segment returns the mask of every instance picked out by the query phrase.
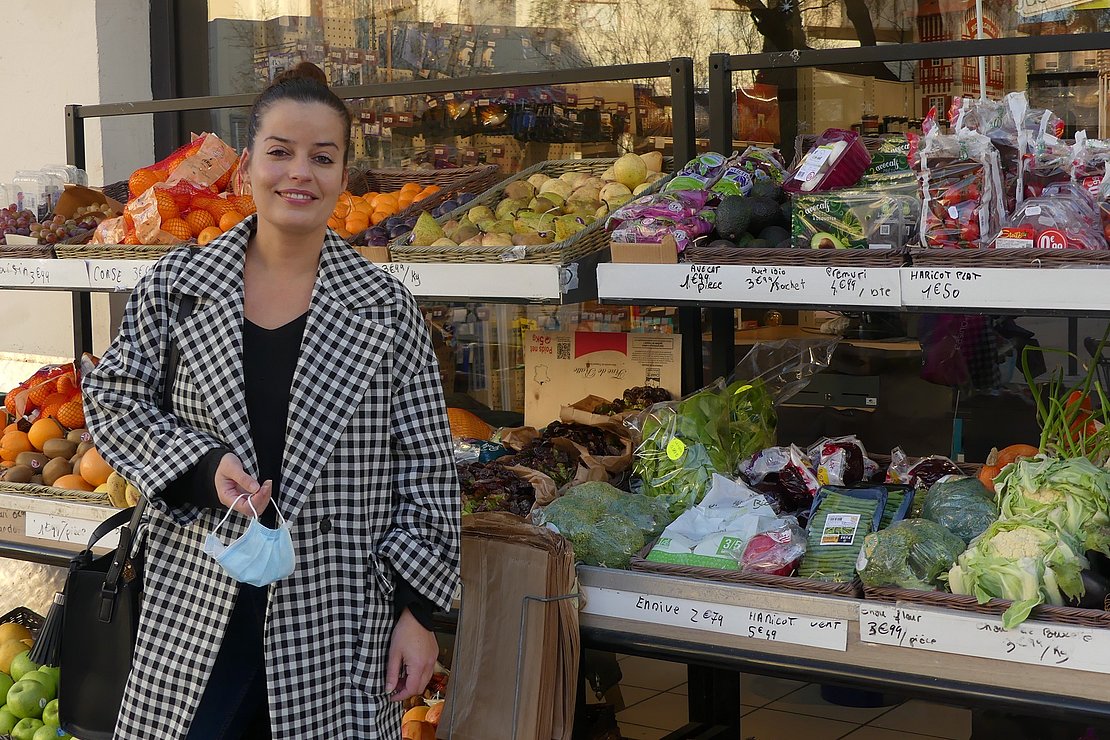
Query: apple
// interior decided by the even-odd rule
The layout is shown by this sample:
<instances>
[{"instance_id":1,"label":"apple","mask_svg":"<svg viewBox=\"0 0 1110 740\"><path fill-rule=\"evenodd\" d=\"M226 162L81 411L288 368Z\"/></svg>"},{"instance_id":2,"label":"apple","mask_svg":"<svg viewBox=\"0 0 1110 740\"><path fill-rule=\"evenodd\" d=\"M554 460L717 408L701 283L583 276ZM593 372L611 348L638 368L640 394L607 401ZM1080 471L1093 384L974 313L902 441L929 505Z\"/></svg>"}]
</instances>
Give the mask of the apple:
<instances>
[{"instance_id":1,"label":"apple","mask_svg":"<svg viewBox=\"0 0 1110 740\"><path fill-rule=\"evenodd\" d=\"M23 674L21 681L33 680L48 688L50 695L47 700L54 699L57 695L57 681L53 676L45 672L40 669Z\"/></svg>"},{"instance_id":2,"label":"apple","mask_svg":"<svg viewBox=\"0 0 1110 740\"><path fill-rule=\"evenodd\" d=\"M72 740L73 736L60 730L58 727L45 724L37 729L32 737L32 740L63 740L68 739Z\"/></svg>"},{"instance_id":3,"label":"apple","mask_svg":"<svg viewBox=\"0 0 1110 740\"><path fill-rule=\"evenodd\" d=\"M14 681L19 681L27 673L38 669L39 665L30 660L29 655L29 651L23 651L12 658L10 666L10 674Z\"/></svg>"},{"instance_id":4,"label":"apple","mask_svg":"<svg viewBox=\"0 0 1110 740\"><path fill-rule=\"evenodd\" d=\"M8 674L0 673L0 696L6 696L7 692L15 682ZM0 731L0 735L7 734L1 731Z\"/></svg>"},{"instance_id":5,"label":"apple","mask_svg":"<svg viewBox=\"0 0 1110 740\"><path fill-rule=\"evenodd\" d=\"M7 708L19 719L33 718L37 719L41 717L43 709L53 697L50 688L34 680L19 680L8 690L7 699Z\"/></svg>"},{"instance_id":6,"label":"apple","mask_svg":"<svg viewBox=\"0 0 1110 740\"><path fill-rule=\"evenodd\" d=\"M10 734L12 730L18 722L20 718L16 717L5 705L0 708L0 735L5 735Z\"/></svg>"},{"instance_id":7,"label":"apple","mask_svg":"<svg viewBox=\"0 0 1110 740\"><path fill-rule=\"evenodd\" d=\"M13 740L33 740L37 731L45 726L39 719L31 718L24 718L19 721L13 729L11 733Z\"/></svg>"},{"instance_id":8,"label":"apple","mask_svg":"<svg viewBox=\"0 0 1110 740\"><path fill-rule=\"evenodd\" d=\"M52 699L46 706L43 711L42 719L45 724L56 728L60 726L60 722L58 714L58 699Z\"/></svg>"}]
</instances>

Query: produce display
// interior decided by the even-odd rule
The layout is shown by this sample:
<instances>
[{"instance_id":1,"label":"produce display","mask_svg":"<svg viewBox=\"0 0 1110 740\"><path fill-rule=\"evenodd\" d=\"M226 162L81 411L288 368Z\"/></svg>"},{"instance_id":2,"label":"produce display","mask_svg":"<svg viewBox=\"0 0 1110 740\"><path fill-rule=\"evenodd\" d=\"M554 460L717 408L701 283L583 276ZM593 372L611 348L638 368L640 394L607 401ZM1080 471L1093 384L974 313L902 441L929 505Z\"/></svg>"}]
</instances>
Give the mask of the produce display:
<instances>
[{"instance_id":1,"label":"produce display","mask_svg":"<svg viewBox=\"0 0 1110 740\"><path fill-rule=\"evenodd\" d=\"M106 204L95 206L79 206L70 218L57 214L41 222L37 221L34 213L27 209L19 210L15 203L0 210L0 244L7 244L7 235L15 235L34 238L39 244L50 245L84 235L94 229L104 220L112 214L112 208Z\"/></svg>"},{"instance_id":2,"label":"produce display","mask_svg":"<svg viewBox=\"0 0 1110 740\"><path fill-rule=\"evenodd\" d=\"M862 488L823 487L814 499L812 511L809 518L806 553L797 569L800 577L841 583L850 581L855 577L856 563L866 535L879 529L888 493L884 487Z\"/></svg>"},{"instance_id":3,"label":"produce display","mask_svg":"<svg viewBox=\"0 0 1110 740\"><path fill-rule=\"evenodd\" d=\"M0 692L5 698L5 702L0 708L0 735L9 736L14 740L34 740L71 739L72 736L60 729L57 698L60 674L60 668L39 665L30 660L29 653L34 644L32 632L26 627L14 622L0 624Z\"/></svg>"},{"instance_id":4,"label":"produce display","mask_svg":"<svg viewBox=\"0 0 1110 740\"><path fill-rule=\"evenodd\" d=\"M377 246L383 235L388 239L402 236L411 230L413 223L393 221L386 225L387 221L410 206L439 192L439 186L432 184L424 186L411 182L394 191L378 193L370 191L358 197L345 190L338 200L327 225L345 239L359 238L365 243ZM371 229L380 225L382 229L373 231ZM402 227L408 227L403 232Z\"/></svg>"},{"instance_id":5,"label":"produce display","mask_svg":"<svg viewBox=\"0 0 1110 740\"><path fill-rule=\"evenodd\" d=\"M512 248L550 244L564 241L630 200L634 193L641 193L666 176L660 172L664 160L657 152L640 156L631 152L622 156L599 177L587 171L567 171L555 178L539 173L507 182L497 203L476 205L462 213L456 210L453 217L441 225L432 214L422 214L414 226L408 243L414 246L437 247L476 246ZM457 204L461 208L468 204L468 200Z\"/></svg>"}]
</instances>

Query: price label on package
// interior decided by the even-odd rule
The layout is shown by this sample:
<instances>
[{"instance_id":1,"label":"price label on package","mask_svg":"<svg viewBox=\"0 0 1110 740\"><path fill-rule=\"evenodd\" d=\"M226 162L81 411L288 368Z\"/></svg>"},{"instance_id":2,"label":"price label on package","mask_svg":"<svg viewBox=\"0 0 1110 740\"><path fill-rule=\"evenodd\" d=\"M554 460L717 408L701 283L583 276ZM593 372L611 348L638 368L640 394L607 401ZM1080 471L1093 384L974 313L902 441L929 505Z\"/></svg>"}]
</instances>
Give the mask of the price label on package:
<instances>
[{"instance_id":1,"label":"price label on package","mask_svg":"<svg viewBox=\"0 0 1110 740\"><path fill-rule=\"evenodd\" d=\"M1026 622L1011 630L1003 628L1000 617L966 615L947 611L909 608L884 604L860 604L860 642L894 646L1021 663L1110 674L1110 631L1031 621Z\"/></svg>"},{"instance_id":2,"label":"price label on package","mask_svg":"<svg viewBox=\"0 0 1110 740\"><path fill-rule=\"evenodd\" d=\"M846 652L848 627L847 620L822 618L727 604L717 604L695 600L594 587L582 587L586 602L585 613L717 633L752 639L801 645Z\"/></svg>"}]
</instances>

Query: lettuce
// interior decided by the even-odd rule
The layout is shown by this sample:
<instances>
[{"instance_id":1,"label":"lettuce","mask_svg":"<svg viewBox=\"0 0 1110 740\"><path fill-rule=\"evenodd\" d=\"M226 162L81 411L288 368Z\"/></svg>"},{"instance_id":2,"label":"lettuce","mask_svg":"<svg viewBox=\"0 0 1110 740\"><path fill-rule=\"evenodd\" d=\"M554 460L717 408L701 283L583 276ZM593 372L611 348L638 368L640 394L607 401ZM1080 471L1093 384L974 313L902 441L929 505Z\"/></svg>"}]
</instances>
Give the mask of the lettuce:
<instances>
[{"instance_id":1,"label":"lettuce","mask_svg":"<svg viewBox=\"0 0 1110 740\"><path fill-rule=\"evenodd\" d=\"M947 576L952 593L974 595L981 605L993 597L1014 601L1002 616L1004 628L1012 629L1027 619L1033 607L1046 602L1059 606L1064 604L1065 598L1078 599L1085 591L1080 573L1088 565L1075 538L1044 521L1012 519L997 521L972 542L966 551L960 555Z\"/></svg>"},{"instance_id":2,"label":"lettuce","mask_svg":"<svg viewBox=\"0 0 1110 740\"><path fill-rule=\"evenodd\" d=\"M1003 519L1024 518L1050 523L1059 530L1079 539L1084 549L1098 551L1110 556L1110 471L1098 467L1085 458L1062 458L1040 457L1020 460L1005 467L996 481Z\"/></svg>"}]
</instances>

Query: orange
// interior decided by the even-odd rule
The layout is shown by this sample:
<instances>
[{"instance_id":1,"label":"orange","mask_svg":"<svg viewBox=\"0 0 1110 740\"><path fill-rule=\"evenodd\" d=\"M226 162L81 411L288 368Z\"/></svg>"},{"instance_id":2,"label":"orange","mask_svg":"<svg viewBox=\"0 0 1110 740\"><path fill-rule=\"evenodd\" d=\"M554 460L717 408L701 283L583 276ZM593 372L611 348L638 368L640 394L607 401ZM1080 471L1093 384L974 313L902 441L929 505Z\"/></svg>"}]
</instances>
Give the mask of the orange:
<instances>
[{"instance_id":1,"label":"orange","mask_svg":"<svg viewBox=\"0 0 1110 740\"><path fill-rule=\"evenodd\" d=\"M136 234L130 233L125 236L123 243L125 245L138 245L142 243L139 239Z\"/></svg>"},{"instance_id":2,"label":"orange","mask_svg":"<svg viewBox=\"0 0 1110 740\"><path fill-rule=\"evenodd\" d=\"M231 212L235 210L234 206L225 199L215 198L205 201L204 209L210 212L216 218L217 224L224 214ZM242 220L241 215L239 220Z\"/></svg>"},{"instance_id":3,"label":"orange","mask_svg":"<svg viewBox=\"0 0 1110 740\"><path fill-rule=\"evenodd\" d=\"M70 394L58 393L54 393L45 400L41 407L43 416L48 418L52 417L56 418L61 407L70 400Z\"/></svg>"},{"instance_id":4,"label":"orange","mask_svg":"<svg viewBox=\"0 0 1110 740\"><path fill-rule=\"evenodd\" d=\"M42 418L33 423L27 434L29 442L33 445L35 449L41 451L45 443L52 439L57 439L63 437L65 432L56 420L46 418Z\"/></svg>"},{"instance_id":5,"label":"orange","mask_svg":"<svg viewBox=\"0 0 1110 740\"><path fill-rule=\"evenodd\" d=\"M374 207L365 201L360 200L355 202L354 206L352 208L344 218L350 217L354 213L362 213L368 216L374 211Z\"/></svg>"},{"instance_id":6,"label":"orange","mask_svg":"<svg viewBox=\"0 0 1110 740\"><path fill-rule=\"evenodd\" d=\"M13 422L13 423L7 425L0 433L0 437L9 432L18 430L18 423Z\"/></svg>"},{"instance_id":7,"label":"orange","mask_svg":"<svg viewBox=\"0 0 1110 740\"><path fill-rule=\"evenodd\" d=\"M68 373L58 378L56 388L57 392L69 394L77 388L77 383L73 373Z\"/></svg>"},{"instance_id":8,"label":"orange","mask_svg":"<svg viewBox=\"0 0 1110 740\"><path fill-rule=\"evenodd\" d=\"M62 425L71 430L75 429L84 428L86 424L83 409L82 399L78 396L62 404L55 417Z\"/></svg>"},{"instance_id":9,"label":"orange","mask_svg":"<svg viewBox=\"0 0 1110 740\"><path fill-rule=\"evenodd\" d=\"M406 711L402 718L402 724L411 721L416 721L420 722L424 721L430 707L423 705L418 705Z\"/></svg>"},{"instance_id":10,"label":"orange","mask_svg":"<svg viewBox=\"0 0 1110 740\"><path fill-rule=\"evenodd\" d=\"M16 430L16 431L6 433L0 440L0 447L5 451L14 452L16 456L21 452L33 451L34 449L27 433Z\"/></svg>"},{"instance_id":11,"label":"orange","mask_svg":"<svg viewBox=\"0 0 1110 740\"><path fill-rule=\"evenodd\" d=\"M336 233L344 239L349 239L353 236L352 232L348 231L344 228L338 228L340 229L335 229Z\"/></svg>"},{"instance_id":12,"label":"orange","mask_svg":"<svg viewBox=\"0 0 1110 740\"><path fill-rule=\"evenodd\" d=\"M253 197L249 195L231 196L229 199L237 210L247 216L255 214L257 210Z\"/></svg>"},{"instance_id":13,"label":"orange","mask_svg":"<svg viewBox=\"0 0 1110 740\"><path fill-rule=\"evenodd\" d=\"M390 217L391 213L382 211L377 211L372 214L370 219L370 223L375 226Z\"/></svg>"},{"instance_id":14,"label":"orange","mask_svg":"<svg viewBox=\"0 0 1110 740\"><path fill-rule=\"evenodd\" d=\"M350 213L354 206L355 202L354 198L348 191L344 191L340 196L333 210L333 216L340 219L345 219Z\"/></svg>"},{"instance_id":15,"label":"orange","mask_svg":"<svg viewBox=\"0 0 1110 740\"><path fill-rule=\"evenodd\" d=\"M214 239L220 236L224 232L217 226L210 226L201 231L197 236L197 241L199 245L205 245L209 243Z\"/></svg>"},{"instance_id":16,"label":"orange","mask_svg":"<svg viewBox=\"0 0 1110 740\"><path fill-rule=\"evenodd\" d=\"M207 211L199 208L195 208L184 217L185 223L189 226L192 236L198 236L205 229L215 225L215 218Z\"/></svg>"},{"instance_id":17,"label":"orange","mask_svg":"<svg viewBox=\"0 0 1110 740\"><path fill-rule=\"evenodd\" d=\"M408 182L400 189L400 193L407 193L411 192L413 193L421 191L424 188L419 184L412 182Z\"/></svg>"},{"instance_id":18,"label":"orange","mask_svg":"<svg viewBox=\"0 0 1110 740\"><path fill-rule=\"evenodd\" d=\"M157 183L165 181L166 176L159 171L145 168L141 168L133 172L129 179L128 184L130 193L133 198L143 193Z\"/></svg>"},{"instance_id":19,"label":"orange","mask_svg":"<svg viewBox=\"0 0 1110 740\"><path fill-rule=\"evenodd\" d=\"M332 215L327 221L327 226L332 229L336 229L341 228L344 222Z\"/></svg>"},{"instance_id":20,"label":"orange","mask_svg":"<svg viewBox=\"0 0 1110 740\"><path fill-rule=\"evenodd\" d=\"M219 220L219 225L222 230L227 231L239 224L245 217L239 211L231 210L224 213Z\"/></svg>"},{"instance_id":21,"label":"orange","mask_svg":"<svg viewBox=\"0 0 1110 740\"><path fill-rule=\"evenodd\" d=\"M180 212L176 202L170 193L165 190L159 189L153 192L157 203L157 209L159 214L163 221L167 219L177 218L180 214Z\"/></svg>"},{"instance_id":22,"label":"orange","mask_svg":"<svg viewBox=\"0 0 1110 740\"><path fill-rule=\"evenodd\" d=\"M163 219L160 226L161 230L173 236L181 241L186 241L193 237L193 230L187 221L180 218Z\"/></svg>"},{"instance_id":23,"label":"orange","mask_svg":"<svg viewBox=\"0 0 1110 740\"><path fill-rule=\"evenodd\" d=\"M80 458L79 469L80 476L94 487L106 483L113 470L102 457L94 446L88 449Z\"/></svg>"},{"instance_id":24,"label":"orange","mask_svg":"<svg viewBox=\"0 0 1110 740\"><path fill-rule=\"evenodd\" d=\"M344 227L348 232L357 233L370 227L370 220L365 216L355 215L345 220Z\"/></svg>"},{"instance_id":25,"label":"orange","mask_svg":"<svg viewBox=\"0 0 1110 740\"><path fill-rule=\"evenodd\" d=\"M77 490L91 492L96 488L78 474L69 474L60 477L54 481L53 487L71 490ZM85 455L83 455L82 460L84 459Z\"/></svg>"},{"instance_id":26,"label":"orange","mask_svg":"<svg viewBox=\"0 0 1110 740\"><path fill-rule=\"evenodd\" d=\"M399 210L403 210L407 208L414 202L415 199L410 192L409 194L402 194L398 200L397 206Z\"/></svg>"}]
</instances>

